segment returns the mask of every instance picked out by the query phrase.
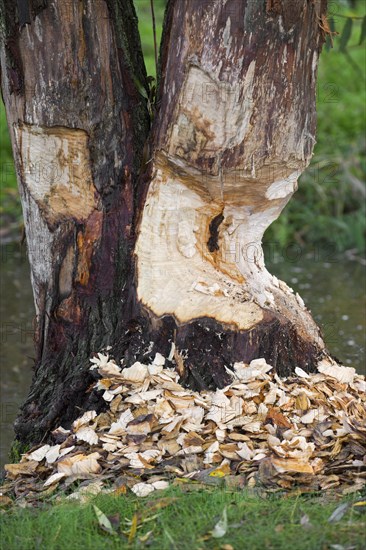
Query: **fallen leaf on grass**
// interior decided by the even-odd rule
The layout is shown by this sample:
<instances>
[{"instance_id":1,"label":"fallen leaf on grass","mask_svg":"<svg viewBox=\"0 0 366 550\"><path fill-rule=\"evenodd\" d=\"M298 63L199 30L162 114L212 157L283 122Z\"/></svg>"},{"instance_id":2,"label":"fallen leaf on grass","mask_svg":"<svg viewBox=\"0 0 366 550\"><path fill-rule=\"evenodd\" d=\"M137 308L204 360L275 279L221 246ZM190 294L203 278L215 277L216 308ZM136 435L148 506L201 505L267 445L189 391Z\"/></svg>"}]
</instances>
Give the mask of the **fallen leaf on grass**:
<instances>
[{"instance_id":1,"label":"fallen leaf on grass","mask_svg":"<svg viewBox=\"0 0 366 550\"><path fill-rule=\"evenodd\" d=\"M153 533L153 531L151 530L149 531L144 535L139 536L138 539L140 542L145 543Z\"/></svg>"},{"instance_id":2,"label":"fallen leaf on grass","mask_svg":"<svg viewBox=\"0 0 366 550\"><path fill-rule=\"evenodd\" d=\"M138 517L135 513L132 519L131 526L128 538L128 542L130 545L133 541L136 535L138 523Z\"/></svg>"},{"instance_id":3,"label":"fallen leaf on grass","mask_svg":"<svg viewBox=\"0 0 366 550\"><path fill-rule=\"evenodd\" d=\"M127 494L127 486L125 485L121 485L117 487L113 492L114 495L117 496L123 495Z\"/></svg>"},{"instance_id":4,"label":"fallen leaf on grass","mask_svg":"<svg viewBox=\"0 0 366 550\"><path fill-rule=\"evenodd\" d=\"M308 529L312 528L312 524L311 524L309 516L307 514L303 514L300 520L300 523L303 528Z\"/></svg>"},{"instance_id":5,"label":"fallen leaf on grass","mask_svg":"<svg viewBox=\"0 0 366 550\"><path fill-rule=\"evenodd\" d=\"M149 514L170 506L172 504L179 500L177 497L164 497L157 500L152 501L154 502L147 503L146 508L144 511L144 515Z\"/></svg>"},{"instance_id":6,"label":"fallen leaf on grass","mask_svg":"<svg viewBox=\"0 0 366 550\"><path fill-rule=\"evenodd\" d=\"M246 481L245 476L239 475L235 475L225 476L225 487L230 490L235 491L241 490L245 489Z\"/></svg>"},{"instance_id":7,"label":"fallen leaf on grass","mask_svg":"<svg viewBox=\"0 0 366 550\"><path fill-rule=\"evenodd\" d=\"M156 481L151 484L154 488L156 490L163 490L168 488L169 486L169 482L162 480L158 480L160 481Z\"/></svg>"},{"instance_id":8,"label":"fallen leaf on grass","mask_svg":"<svg viewBox=\"0 0 366 550\"><path fill-rule=\"evenodd\" d=\"M215 526L212 532L212 537L215 538L221 538L226 534L228 527L227 515L227 511L226 506L223 511L222 516L218 523Z\"/></svg>"},{"instance_id":9,"label":"fallen leaf on grass","mask_svg":"<svg viewBox=\"0 0 366 550\"><path fill-rule=\"evenodd\" d=\"M93 482L86 484L88 485L83 485L79 488L78 493L82 496L90 497L98 495L101 491L103 486L103 482L100 480Z\"/></svg>"},{"instance_id":10,"label":"fallen leaf on grass","mask_svg":"<svg viewBox=\"0 0 366 550\"><path fill-rule=\"evenodd\" d=\"M365 513L366 511L366 501L364 500L360 500L362 501L358 501L354 503L353 502L352 508L359 512Z\"/></svg>"},{"instance_id":11,"label":"fallen leaf on grass","mask_svg":"<svg viewBox=\"0 0 366 550\"><path fill-rule=\"evenodd\" d=\"M328 519L329 524L330 523L334 523L340 521L346 513L350 505L349 503L343 503L337 507Z\"/></svg>"},{"instance_id":12,"label":"fallen leaf on grass","mask_svg":"<svg viewBox=\"0 0 366 550\"><path fill-rule=\"evenodd\" d=\"M209 474L210 477L220 477L218 478L224 477L231 474L231 471L229 463L226 463L217 468L210 473Z\"/></svg>"},{"instance_id":13,"label":"fallen leaf on grass","mask_svg":"<svg viewBox=\"0 0 366 550\"><path fill-rule=\"evenodd\" d=\"M112 524L105 514L100 510L97 506L93 505L93 508L95 512L100 528L104 531L111 535L117 535L117 533L113 528Z\"/></svg>"},{"instance_id":14,"label":"fallen leaf on grass","mask_svg":"<svg viewBox=\"0 0 366 550\"><path fill-rule=\"evenodd\" d=\"M169 482L163 480L159 480L152 483L145 483L141 482L134 485L131 489L136 495L140 497L144 497L151 493L155 490L161 490L165 489L169 487Z\"/></svg>"}]
</instances>

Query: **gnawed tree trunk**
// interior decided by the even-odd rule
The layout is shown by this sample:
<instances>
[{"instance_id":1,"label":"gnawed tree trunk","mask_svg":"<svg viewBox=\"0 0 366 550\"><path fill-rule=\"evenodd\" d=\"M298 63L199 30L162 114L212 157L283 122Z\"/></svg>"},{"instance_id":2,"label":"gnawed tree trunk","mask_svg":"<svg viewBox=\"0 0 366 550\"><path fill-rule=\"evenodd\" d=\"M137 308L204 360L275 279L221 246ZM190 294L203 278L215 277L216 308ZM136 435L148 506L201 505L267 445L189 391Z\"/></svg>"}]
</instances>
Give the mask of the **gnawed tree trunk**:
<instances>
[{"instance_id":1,"label":"gnawed tree trunk","mask_svg":"<svg viewBox=\"0 0 366 550\"><path fill-rule=\"evenodd\" d=\"M31 392L16 424L16 432L21 441L41 439L51 426L74 419L77 408L88 406L95 395L85 396L85 391L92 381L87 368L89 353L116 341L131 315L133 306L124 296L130 265L135 186L149 125L148 111L134 82L147 82L132 2L93 0L85 2L60 0L43 3L42 7L35 9L35 2L28 6L27 17L18 26L13 1L6 3L8 37L2 52L2 86L15 158L22 201L37 318L36 339L37 356Z\"/></svg>"},{"instance_id":2,"label":"gnawed tree trunk","mask_svg":"<svg viewBox=\"0 0 366 550\"><path fill-rule=\"evenodd\" d=\"M22 9L17 15L10 1L5 3L6 38L2 50L2 87L12 138L24 213L37 315L37 358L31 391L16 424L17 437L22 441L37 441L56 425L69 423L82 408L97 407L98 396L84 393L91 381L88 371L88 356L107 344L127 363L150 358L158 351L167 356L175 343L174 361L185 383L193 388L222 387L230 380L226 368L237 362L263 356L284 376L297 366L313 371L319 358L326 353L318 328L299 297L265 270L261 242L266 227L276 219L296 188L297 179L311 158L315 137L315 97L317 61L323 39L318 23L325 10L325 0L172 0L168 3L160 58L161 72L155 120L148 140L150 153L147 164L141 160L149 125L146 103L140 90L147 84L131 0L48 1L18 2Z\"/></svg>"},{"instance_id":3,"label":"gnawed tree trunk","mask_svg":"<svg viewBox=\"0 0 366 550\"><path fill-rule=\"evenodd\" d=\"M263 356L283 374L290 372L294 365L312 370L324 346L317 327L302 302L286 285L270 275L264 267L261 239L265 230L278 216L296 189L297 179L310 160L315 140L315 87L320 38L318 22L325 5L313 1L258 2L231 0L224 2L171 2L168 10L165 35L162 46L162 78L159 100L159 113L153 136L153 161L151 167L151 182L145 201L136 248L138 281L138 298L156 319L170 319L176 325L176 342L179 349L185 349L185 365L200 386L212 380L217 384L225 382L225 367L237 361Z\"/></svg>"}]
</instances>

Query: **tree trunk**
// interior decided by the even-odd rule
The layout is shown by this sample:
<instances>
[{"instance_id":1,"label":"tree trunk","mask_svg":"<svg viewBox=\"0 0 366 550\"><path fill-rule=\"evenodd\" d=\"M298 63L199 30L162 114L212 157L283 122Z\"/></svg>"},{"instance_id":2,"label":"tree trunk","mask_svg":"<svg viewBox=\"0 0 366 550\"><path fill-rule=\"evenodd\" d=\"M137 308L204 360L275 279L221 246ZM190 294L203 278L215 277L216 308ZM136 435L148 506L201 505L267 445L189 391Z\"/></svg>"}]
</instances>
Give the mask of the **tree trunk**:
<instances>
[{"instance_id":1,"label":"tree trunk","mask_svg":"<svg viewBox=\"0 0 366 550\"><path fill-rule=\"evenodd\" d=\"M310 160L315 140L316 113L315 108L316 73L321 40L318 23L325 6L318 1L206 2L197 0L169 3L161 52L162 74L159 99L159 111L152 137L154 155L150 168L151 180L138 230L136 250L139 300L153 317L174 327L177 347L185 350L185 376L202 388L208 384L223 385L228 379L225 368L235 361L248 361L262 355L282 374L287 374L297 365L307 370L313 369L324 348L318 329L299 296L268 273L264 266L261 242L264 231L278 216L296 189L298 177Z\"/></svg>"},{"instance_id":2,"label":"tree trunk","mask_svg":"<svg viewBox=\"0 0 366 550\"><path fill-rule=\"evenodd\" d=\"M92 381L88 369L88 358L92 352L116 341L134 308L124 295L130 268L135 187L149 125L146 103L136 87L136 82L147 85L133 4L130 0L118 1L91 0L86 2L57 0L48 2L19 3L27 6L26 16L18 23L12 0L6 3L7 37L2 53L2 86L12 140L23 209L37 318L36 339L37 356L31 392L16 423L16 433L21 441L37 440L58 423L72 420L80 407L90 407L93 394L86 397L85 391Z\"/></svg>"},{"instance_id":3,"label":"tree trunk","mask_svg":"<svg viewBox=\"0 0 366 550\"><path fill-rule=\"evenodd\" d=\"M147 86L132 0L19 1L17 12L10 1L5 1L5 36L1 56L3 94L12 138L24 214L37 317L36 341L37 357L31 392L16 423L16 435L22 442L39 440L59 423L66 425L83 409L98 407L98 396L85 392L91 381L88 371L88 355L109 344L115 356L129 363L148 360L158 351L167 357L175 343L174 360L185 384L196 389L221 387L229 381L228 369L235 362L264 357L284 376L298 366L310 372L326 352L319 330L299 296L265 270L261 241L265 229L276 219L297 187L297 179L310 160L315 140L315 98L317 61L323 39L318 21L325 12L325 0L169 0L160 55L160 81L154 122L146 146L149 124L145 93Z\"/></svg>"}]
</instances>

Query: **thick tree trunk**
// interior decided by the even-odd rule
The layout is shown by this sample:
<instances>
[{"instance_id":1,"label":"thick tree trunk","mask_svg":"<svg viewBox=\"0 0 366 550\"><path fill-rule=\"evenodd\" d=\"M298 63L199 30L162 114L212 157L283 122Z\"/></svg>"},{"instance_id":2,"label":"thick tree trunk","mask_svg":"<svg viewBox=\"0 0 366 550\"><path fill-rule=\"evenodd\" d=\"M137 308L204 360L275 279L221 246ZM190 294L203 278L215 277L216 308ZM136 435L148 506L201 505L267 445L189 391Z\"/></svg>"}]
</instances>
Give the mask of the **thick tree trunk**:
<instances>
[{"instance_id":1,"label":"thick tree trunk","mask_svg":"<svg viewBox=\"0 0 366 550\"><path fill-rule=\"evenodd\" d=\"M97 407L97 396L84 393L91 381L87 370L89 354L110 343L116 356L128 363L149 358L158 351L167 356L175 343L174 360L186 384L197 389L222 386L230 380L227 370L234 363L264 356L283 376L298 366L311 371L325 351L319 330L298 296L265 270L261 245L263 231L276 219L296 188L297 179L310 160L315 140L315 97L317 62L322 40L319 19L325 11L325 0L172 0L168 3L161 52L161 74L156 114L149 142L150 157L141 162L149 125L146 103L141 93L146 81L132 0L59 0L19 2L17 11L10 0L5 2L5 36L1 56L3 94L12 138L24 214L37 317L36 344L38 352L31 392L17 421L16 432L20 441L37 441L56 425L70 422L82 408Z\"/></svg>"},{"instance_id":2,"label":"thick tree trunk","mask_svg":"<svg viewBox=\"0 0 366 550\"><path fill-rule=\"evenodd\" d=\"M124 296L130 268L134 206L134 190L150 121L145 103L135 83L147 84L133 4L131 0L48 1L36 10L36 3L21 2L26 12L19 24L13 1L6 3L7 37L2 49L2 88L13 146L23 209L37 318L36 339L37 358L31 392L16 424L16 435L23 441L41 439L49 428L74 418L78 408L90 406L84 392L92 380L87 370L90 353L115 342L132 314L132 306Z\"/></svg>"},{"instance_id":3,"label":"thick tree trunk","mask_svg":"<svg viewBox=\"0 0 366 550\"><path fill-rule=\"evenodd\" d=\"M279 215L297 187L297 178L310 161L315 141L316 112L315 105L317 65L322 39L319 27L320 16L325 13L325 2L306 0L280 1L228 1L178 0L169 3L161 52L162 74L159 99L159 109L152 140L153 157L149 174L151 179L138 229L136 249L138 297L154 322L173 327L177 349L184 350L185 381L199 387L224 384L228 379L225 368L237 361L248 361L262 355L282 374L288 374L297 365L307 370L314 369L325 348L318 328L300 298L284 283L271 276L265 268L261 243L264 231Z\"/></svg>"}]
</instances>

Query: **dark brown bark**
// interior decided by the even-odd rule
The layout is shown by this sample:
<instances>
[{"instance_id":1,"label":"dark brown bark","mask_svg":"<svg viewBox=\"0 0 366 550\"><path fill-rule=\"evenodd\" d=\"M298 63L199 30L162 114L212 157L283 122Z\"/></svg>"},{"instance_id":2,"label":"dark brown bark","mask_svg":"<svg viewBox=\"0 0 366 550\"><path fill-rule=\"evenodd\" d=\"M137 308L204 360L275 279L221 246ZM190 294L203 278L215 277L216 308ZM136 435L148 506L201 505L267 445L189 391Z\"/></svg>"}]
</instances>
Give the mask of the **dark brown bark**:
<instances>
[{"instance_id":1,"label":"dark brown bark","mask_svg":"<svg viewBox=\"0 0 366 550\"><path fill-rule=\"evenodd\" d=\"M113 356L128 363L151 360L157 351L168 357L173 342L176 346L175 362L185 384L196 389L223 387L229 380L226 368L234 362L264 357L283 375L289 374L295 365L312 371L324 350L318 330L307 311L299 307L286 290L271 289L281 306L258 305L250 294L239 297L254 315L252 324L233 318L223 321L220 315L186 313L186 318L168 306L159 314L138 289L144 275L140 260L143 241L148 243L151 236L143 231L147 220L159 211L159 204L146 214L158 167L165 176L190 187L205 202L200 241L196 246L203 260L243 284L246 278L222 256L223 233L229 226L227 208L250 207L256 214L264 209L264 194L272 183L304 168L312 152L315 129L316 60L322 41L318 19L325 9L325 0L236 1L172 0L168 3L161 52L157 112L149 141L150 158L141 161L150 123L145 99L140 92L147 84L132 0L59 0L18 2L18 11L10 0L6 0L2 19L5 32L1 56L2 90L11 132L25 221L37 317L36 343L37 355L31 391L16 423L16 436L22 443L39 441L60 424L67 426L84 409L101 407L97 394L86 392L92 381L88 360L91 353L111 344ZM208 106L219 89L227 93L236 87L242 100L250 84L253 91L251 101L256 108L249 121L257 132L247 139L226 138L231 129L225 127L223 145L217 145L210 121L197 110L183 112L193 135L174 138L174 124L179 128L184 91L191 75L206 75L209 83ZM279 213L290 194L271 200ZM291 132L292 148L287 146L282 134ZM154 256L147 275L154 282ZM240 172L238 190L231 173ZM176 207L185 227L184 208ZM221 197L214 191L220 178ZM220 120L216 120L215 132L220 134ZM252 81L242 88L250 72ZM259 184L252 171L261 174Z\"/></svg>"}]
</instances>

